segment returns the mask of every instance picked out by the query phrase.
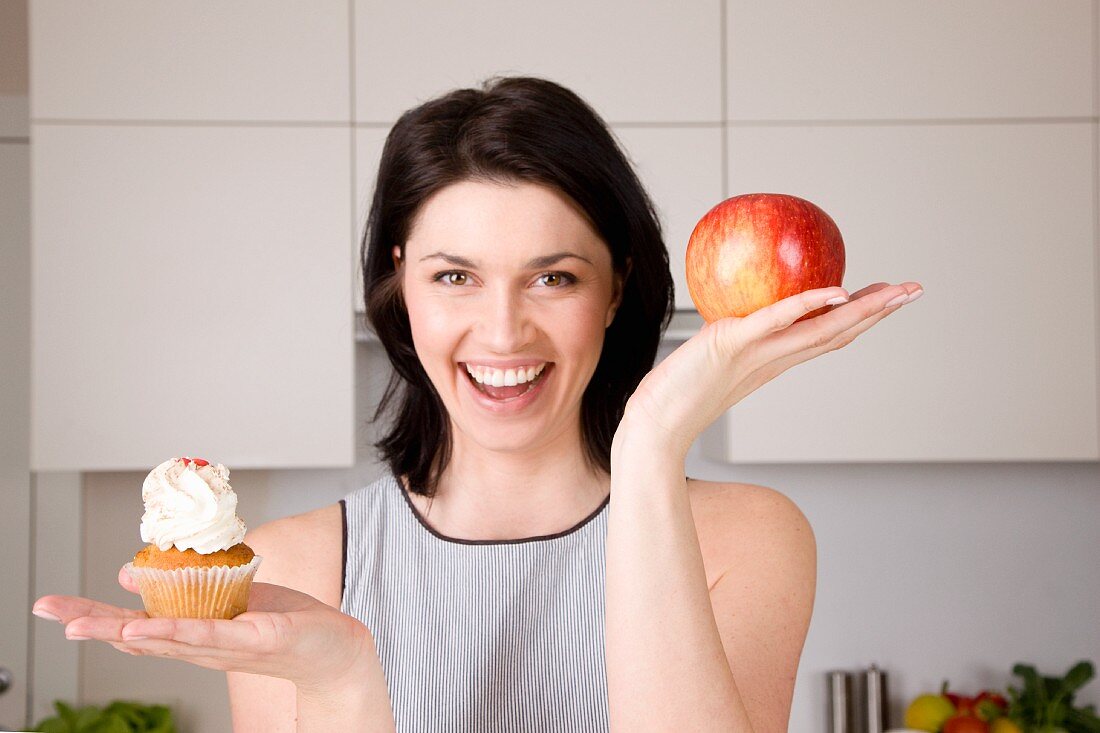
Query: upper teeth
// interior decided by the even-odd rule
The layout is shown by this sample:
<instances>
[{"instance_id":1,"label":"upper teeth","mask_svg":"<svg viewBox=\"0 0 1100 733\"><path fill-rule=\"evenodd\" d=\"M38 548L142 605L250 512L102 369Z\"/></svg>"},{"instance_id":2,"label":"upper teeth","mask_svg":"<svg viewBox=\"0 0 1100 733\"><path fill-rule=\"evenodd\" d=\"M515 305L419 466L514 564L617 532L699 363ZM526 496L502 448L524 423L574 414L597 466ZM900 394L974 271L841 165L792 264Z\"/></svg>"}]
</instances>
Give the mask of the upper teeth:
<instances>
[{"instance_id":1,"label":"upper teeth","mask_svg":"<svg viewBox=\"0 0 1100 733\"><path fill-rule=\"evenodd\" d=\"M542 372L547 363L544 363L534 366L503 370L488 367L466 364L467 371L478 383L487 384L494 387L513 386L532 381Z\"/></svg>"}]
</instances>

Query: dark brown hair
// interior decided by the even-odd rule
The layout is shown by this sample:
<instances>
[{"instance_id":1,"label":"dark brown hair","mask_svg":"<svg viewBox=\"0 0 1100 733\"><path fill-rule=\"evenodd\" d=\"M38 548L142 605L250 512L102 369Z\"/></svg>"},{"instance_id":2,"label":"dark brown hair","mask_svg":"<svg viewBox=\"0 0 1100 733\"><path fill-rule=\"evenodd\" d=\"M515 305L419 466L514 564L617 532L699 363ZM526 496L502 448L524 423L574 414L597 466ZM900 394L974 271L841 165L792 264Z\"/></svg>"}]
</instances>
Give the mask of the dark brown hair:
<instances>
[{"instance_id":1,"label":"dark brown hair","mask_svg":"<svg viewBox=\"0 0 1100 733\"><path fill-rule=\"evenodd\" d=\"M422 204L440 189L463 180L540 183L564 193L580 206L611 251L614 271L625 275L622 300L608 329L599 362L581 400L581 432L588 464L610 472L610 445L630 395L653 365L661 336L673 315L674 289L667 251L653 204L609 129L591 107L572 91L543 78L491 77L478 88L457 89L406 111L390 130L383 149L361 250L366 317L395 368L371 423L393 408L393 425L374 445L395 476L407 476L410 491L432 497L453 450L449 417L414 348L398 272L392 258L393 245L400 245L402 256L411 225Z\"/></svg>"}]
</instances>

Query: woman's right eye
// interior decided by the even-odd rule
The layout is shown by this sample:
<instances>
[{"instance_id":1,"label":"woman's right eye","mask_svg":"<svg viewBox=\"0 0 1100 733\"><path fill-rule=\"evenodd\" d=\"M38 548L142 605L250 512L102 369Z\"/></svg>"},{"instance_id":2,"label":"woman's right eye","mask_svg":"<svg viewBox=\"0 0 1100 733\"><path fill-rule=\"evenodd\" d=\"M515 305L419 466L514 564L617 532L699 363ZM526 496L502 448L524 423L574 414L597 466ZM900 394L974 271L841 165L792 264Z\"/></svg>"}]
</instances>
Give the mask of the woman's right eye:
<instances>
[{"instance_id":1,"label":"woman's right eye","mask_svg":"<svg viewBox=\"0 0 1100 733\"><path fill-rule=\"evenodd\" d=\"M437 282L452 275L456 275L465 278L467 274L461 271L446 271L436 274L433 278L433 282ZM456 283L452 280L448 280L446 284L455 285L460 285L465 283L463 282Z\"/></svg>"}]
</instances>

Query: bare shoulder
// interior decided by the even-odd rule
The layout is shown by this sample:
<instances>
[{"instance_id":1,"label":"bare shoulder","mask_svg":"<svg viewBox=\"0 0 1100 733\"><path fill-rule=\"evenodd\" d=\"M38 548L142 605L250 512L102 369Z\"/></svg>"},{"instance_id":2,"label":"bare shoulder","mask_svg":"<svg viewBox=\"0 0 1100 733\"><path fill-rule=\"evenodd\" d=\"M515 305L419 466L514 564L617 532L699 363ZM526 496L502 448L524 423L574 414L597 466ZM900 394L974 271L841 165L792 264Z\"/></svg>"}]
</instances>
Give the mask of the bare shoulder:
<instances>
[{"instance_id":1,"label":"bare shoulder","mask_svg":"<svg viewBox=\"0 0 1100 733\"><path fill-rule=\"evenodd\" d=\"M816 543L809 521L793 500L776 489L753 484L733 482L718 482L689 479L689 495L705 563L708 567L708 580L712 577L715 583L730 567L736 566L743 572L754 568L765 573L776 562L781 561L794 566L802 565L804 571L816 572Z\"/></svg>"},{"instance_id":2,"label":"bare shoulder","mask_svg":"<svg viewBox=\"0 0 1100 733\"><path fill-rule=\"evenodd\" d=\"M789 526L796 531L809 530L809 522L794 501L776 489L748 483L707 481L689 478L689 491L693 512L700 511L723 523L732 522L750 525L741 529L756 527L763 529L775 529L776 524Z\"/></svg>"},{"instance_id":3,"label":"bare shoulder","mask_svg":"<svg viewBox=\"0 0 1100 733\"><path fill-rule=\"evenodd\" d=\"M271 521L249 531L243 540L263 559L256 575L256 581L281 585L305 592L333 607L340 607L343 583L343 515L341 505L337 503L308 512Z\"/></svg>"}]
</instances>

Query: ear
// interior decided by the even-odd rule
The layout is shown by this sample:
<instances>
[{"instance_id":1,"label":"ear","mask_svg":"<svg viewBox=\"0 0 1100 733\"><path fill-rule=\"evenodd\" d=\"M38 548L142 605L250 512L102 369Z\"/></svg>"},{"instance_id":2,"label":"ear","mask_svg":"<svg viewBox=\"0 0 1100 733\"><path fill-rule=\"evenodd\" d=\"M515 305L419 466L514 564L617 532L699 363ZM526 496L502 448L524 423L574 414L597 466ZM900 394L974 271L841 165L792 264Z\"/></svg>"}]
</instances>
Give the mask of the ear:
<instances>
[{"instance_id":1,"label":"ear","mask_svg":"<svg viewBox=\"0 0 1100 733\"><path fill-rule=\"evenodd\" d=\"M392 256L395 270L400 268L401 262L401 250L399 245L394 245L392 252Z\"/></svg>"},{"instance_id":2,"label":"ear","mask_svg":"<svg viewBox=\"0 0 1100 733\"><path fill-rule=\"evenodd\" d=\"M629 277L632 270L632 259L627 257L625 263L625 272L621 274L617 272L613 273L613 298L605 320L605 329L609 327L613 321L618 308L620 306L625 288L625 282Z\"/></svg>"}]
</instances>

